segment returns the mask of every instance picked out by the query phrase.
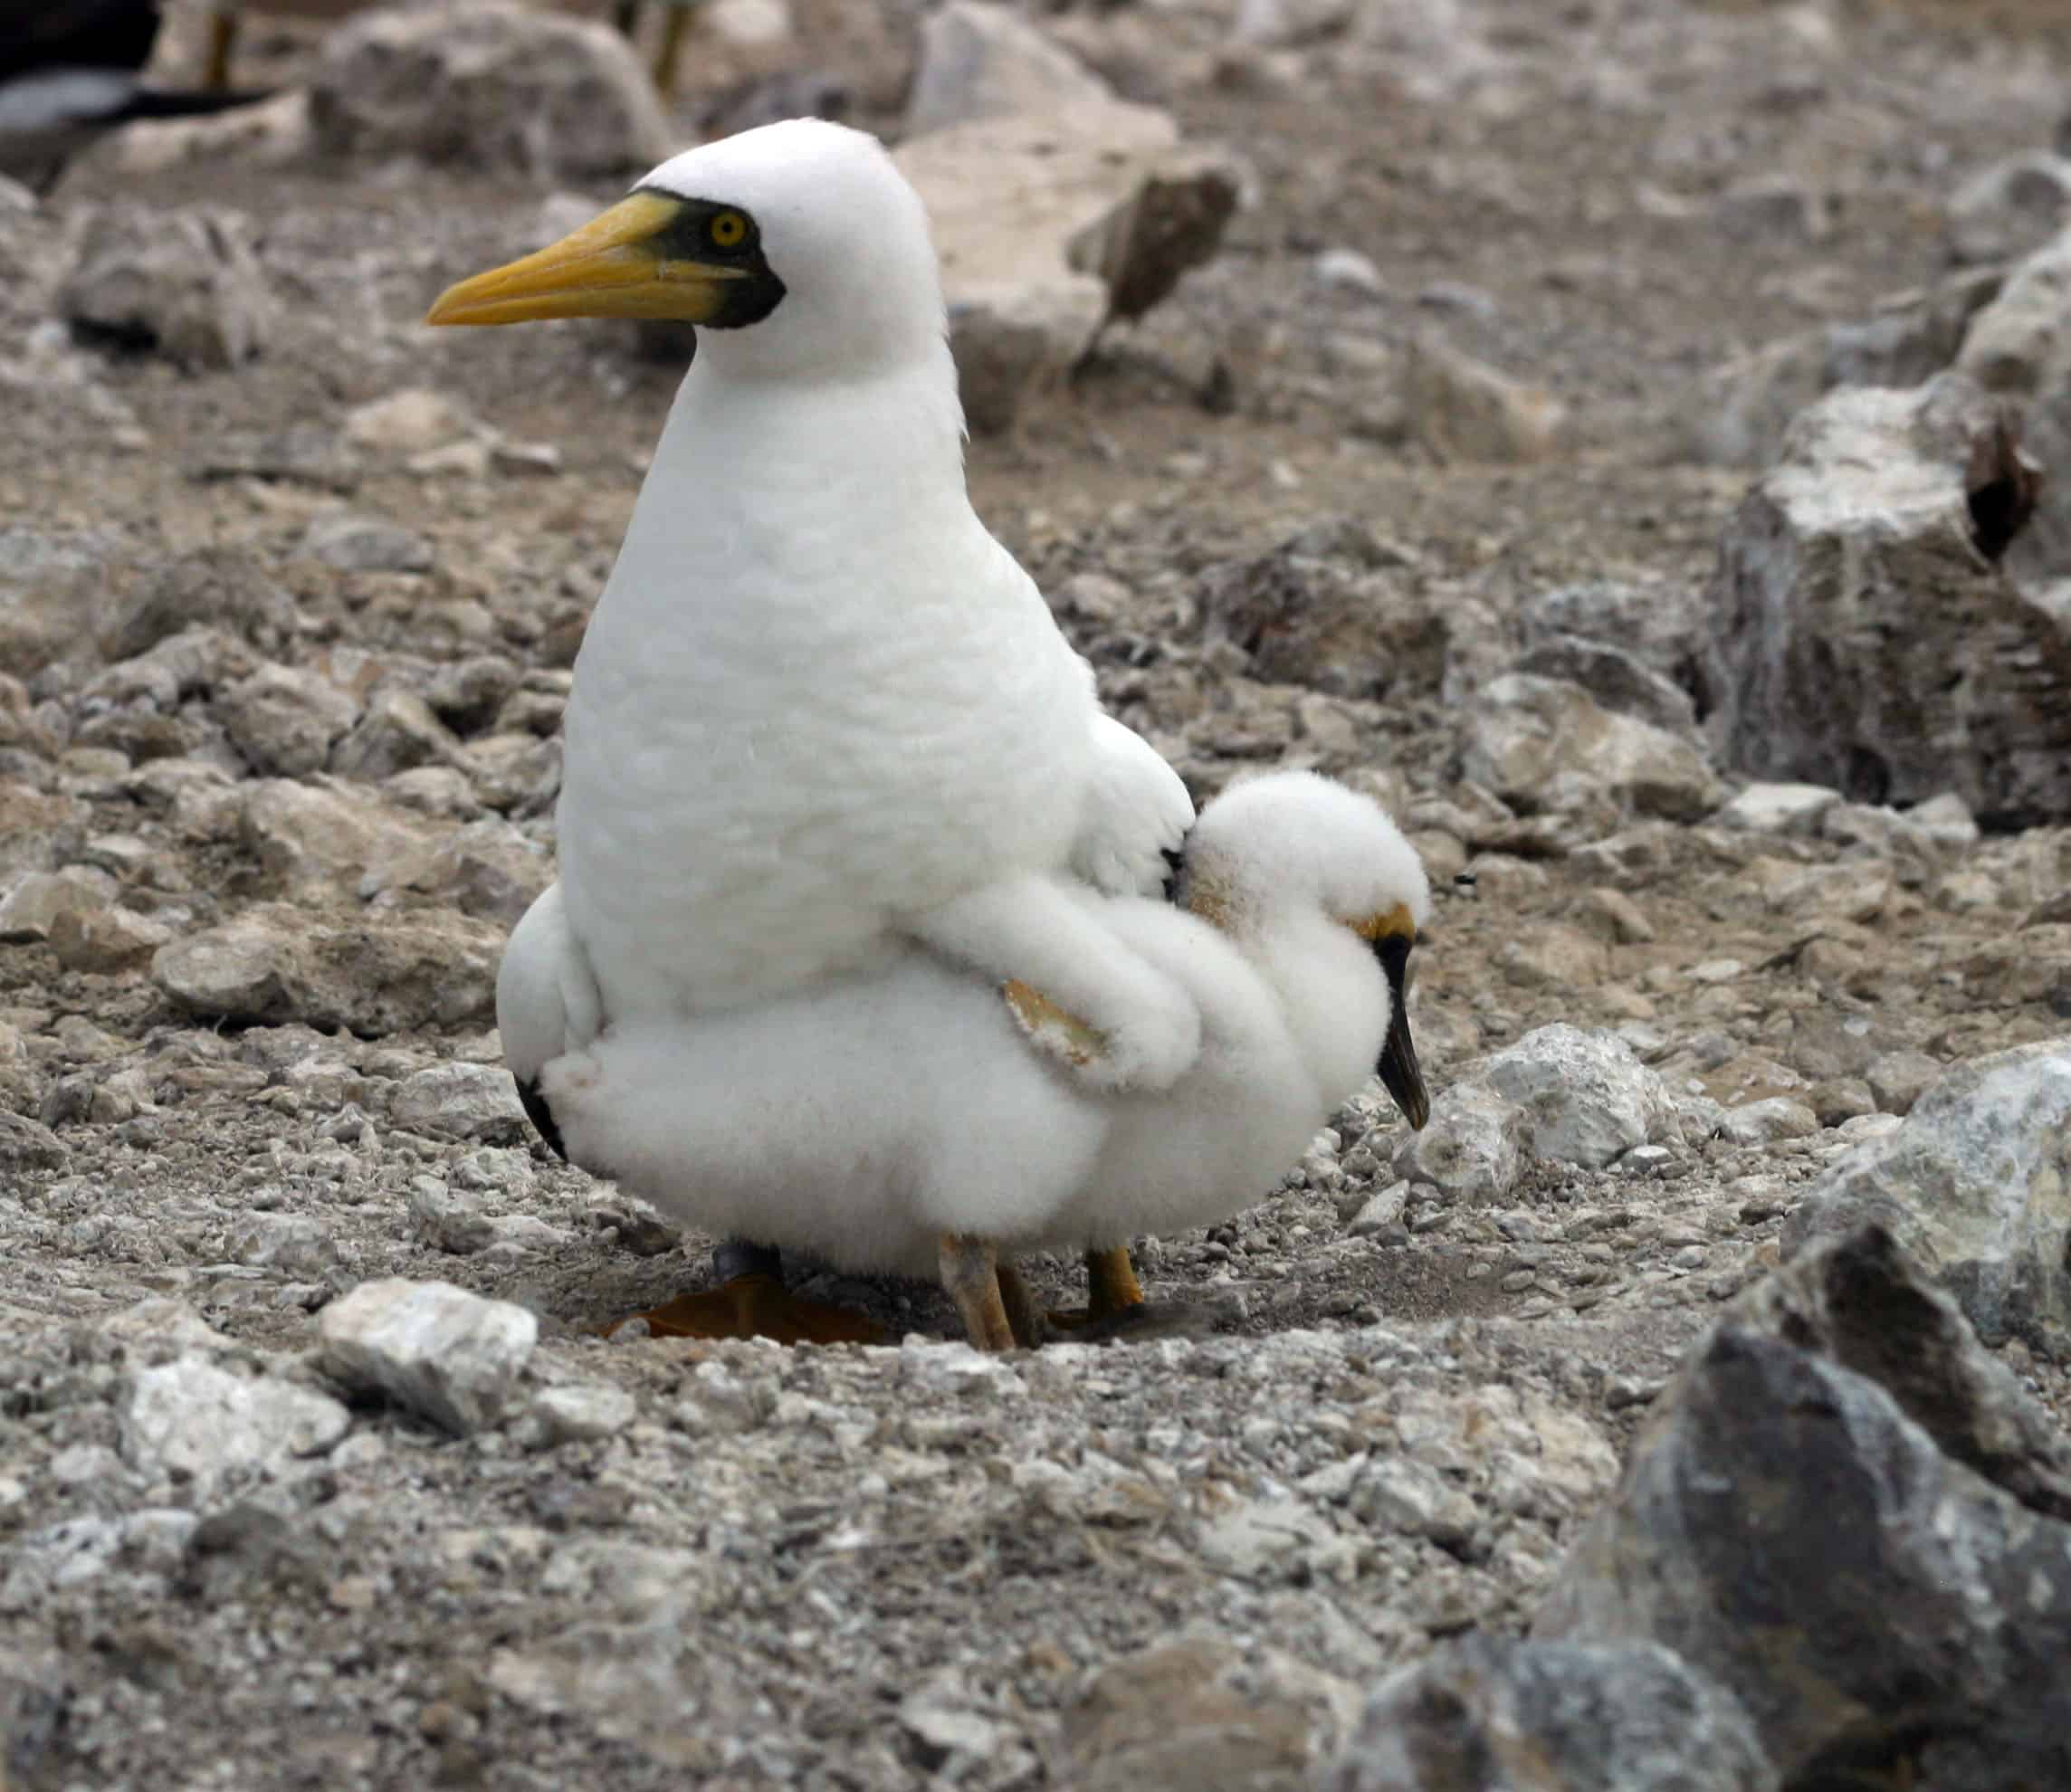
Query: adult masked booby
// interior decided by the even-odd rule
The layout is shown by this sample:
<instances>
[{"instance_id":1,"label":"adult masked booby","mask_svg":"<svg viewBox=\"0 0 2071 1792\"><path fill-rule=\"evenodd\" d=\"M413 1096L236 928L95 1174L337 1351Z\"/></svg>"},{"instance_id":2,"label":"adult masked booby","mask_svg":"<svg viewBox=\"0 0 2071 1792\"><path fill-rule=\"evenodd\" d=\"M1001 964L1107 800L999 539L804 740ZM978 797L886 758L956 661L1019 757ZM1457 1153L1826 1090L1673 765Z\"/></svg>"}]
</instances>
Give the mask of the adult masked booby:
<instances>
[{"instance_id":1,"label":"adult masked booby","mask_svg":"<svg viewBox=\"0 0 2071 1792\"><path fill-rule=\"evenodd\" d=\"M52 185L69 160L110 129L133 121L210 114L257 102L271 96L260 92L187 91L146 85L142 72L152 56L161 20L158 0L33 0L0 10L0 173L42 190Z\"/></svg>"},{"instance_id":2,"label":"adult masked booby","mask_svg":"<svg viewBox=\"0 0 2071 1792\"><path fill-rule=\"evenodd\" d=\"M608 1028L721 1013L881 966L901 939L917 939L998 980L1023 979L1099 1034L1103 1049L1086 1074L1111 1086L1168 1086L1198 1053L1200 1020L1183 986L1095 923L1052 873L1110 891L1156 892L1193 816L1183 785L1147 744L1099 710L1090 670L1062 637L1032 580L976 517L964 485L963 430L938 267L921 201L873 137L821 120L794 119L700 147L663 163L605 214L557 244L451 288L430 311L432 324L496 325L578 316L680 319L701 331L574 671L558 820L561 881L512 939L498 995L505 1053L544 1131L556 1123L539 1071ZM712 1322L733 1328L723 1290Z\"/></svg>"},{"instance_id":3,"label":"adult masked booby","mask_svg":"<svg viewBox=\"0 0 2071 1792\"><path fill-rule=\"evenodd\" d=\"M1105 1092L1026 1050L1025 1029L1050 1025L1093 1054L1100 1044L1031 988L995 984L917 948L882 970L689 1022L651 1015L611 1025L589 1045L546 1063L539 1082L571 1151L689 1223L803 1246L849 1270L940 1274L978 1349L1036 1344L1045 1327L1009 1261L1016 1251L1063 1247L1084 1252L1091 1286L1087 1311L1052 1318L1112 1320L1142 1302L1126 1249L1131 1236L1220 1223L1266 1194L1328 1117L1377 1072L1415 1127L1428 1112L1405 1006L1410 952L1431 901L1417 855L1371 801L1308 773L1283 773L1235 786L1207 805L1189 838L1179 876L1180 905L1072 889L1064 898L1188 988L1204 1020L1199 1054L1169 1089ZM698 1330L701 1313L666 1306L644 1316L656 1330Z\"/></svg>"}]
</instances>

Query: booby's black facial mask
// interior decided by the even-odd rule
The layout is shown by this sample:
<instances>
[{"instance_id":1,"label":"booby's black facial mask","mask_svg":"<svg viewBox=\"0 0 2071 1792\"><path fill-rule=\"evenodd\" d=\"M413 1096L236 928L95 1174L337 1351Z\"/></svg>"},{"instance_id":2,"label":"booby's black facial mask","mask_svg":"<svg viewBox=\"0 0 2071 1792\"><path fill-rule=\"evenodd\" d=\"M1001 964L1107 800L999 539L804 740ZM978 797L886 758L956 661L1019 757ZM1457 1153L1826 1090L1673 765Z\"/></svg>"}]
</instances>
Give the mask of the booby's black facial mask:
<instances>
[{"instance_id":1,"label":"booby's black facial mask","mask_svg":"<svg viewBox=\"0 0 2071 1792\"><path fill-rule=\"evenodd\" d=\"M425 319L432 325L488 326L559 318L613 317L670 320L718 329L741 328L766 319L782 300L786 291L762 253L759 228L744 208L688 198L644 186L583 227L544 250L454 284L437 300Z\"/></svg>"}]
</instances>

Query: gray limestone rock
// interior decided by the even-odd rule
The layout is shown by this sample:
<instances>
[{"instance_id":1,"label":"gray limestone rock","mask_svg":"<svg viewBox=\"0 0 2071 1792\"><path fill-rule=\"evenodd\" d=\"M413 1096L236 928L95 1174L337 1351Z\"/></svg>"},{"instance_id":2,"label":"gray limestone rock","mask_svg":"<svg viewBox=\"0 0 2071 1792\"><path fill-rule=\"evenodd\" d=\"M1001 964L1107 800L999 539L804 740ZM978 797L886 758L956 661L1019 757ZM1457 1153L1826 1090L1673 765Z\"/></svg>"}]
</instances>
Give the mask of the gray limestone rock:
<instances>
[{"instance_id":1,"label":"gray limestone rock","mask_svg":"<svg viewBox=\"0 0 2071 1792\"><path fill-rule=\"evenodd\" d=\"M1734 1696L1656 1644L1595 1644L1535 1642L1474 1634L1452 1643L1377 1686L1345 1746L1318 1782L1319 1792L1772 1792L1778 1783L1746 1714Z\"/></svg>"},{"instance_id":2,"label":"gray limestone rock","mask_svg":"<svg viewBox=\"0 0 2071 1792\"><path fill-rule=\"evenodd\" d=\"M272 325L273 304L265 274L252 246L253 226L242 214L215 210L148 208L124 205L94 215L60 295L60 309L76 331L119 347L157 353L190 370L233 368L262 352Z\"/></svg>"},{"instance_id":3,"label":"gray limestone rock","mask_svg":"<svg viewBox=\"0 0 2071 1792\"><path fill-rule=\"evenodd\" d=\"M325 155L358 157L408 155L433 161L524 168L539 177L577 178L644 172L678 147L639 57L622 35L601 24L492 0L447 0L447 4L367 10L329 34L310 87L310 121L316 146Z\"/></svg>"},{"instance_id":4,"label":"gray limestone rock","mask_svg":"<svg viewBox=\"0 0 2071 1792\"><path fill-rule=\"evenodd\" d=\"M205 1501L232 1478L270 1473L293 1459L322 1454L342 1439L351 1424L347 1408L329 1396L274 1377L241 1375L202 1356L186 1356L137 1372L121 1411L121 1444L124 1456L135 1464L189 1481Z\"/></svg>"},{"instance_id":5,"label":"gray limestone rock","mask_svg":"<svg viewBox=\"0 0 2071 1792\"><path fill-rule=\"evenodd\" d=\"M1831 395L1794 424L1782 458L1751 490L1726 529L1710 593L1714 643L1707 668L1713 737L1726 761L1757 777L1822 783L1860 801L1910 803L1953 789L1980 817L2011 823L2071 813L2071 623L2019 588L1997 565L2033 509L2036 478L1997 403L1963 377L1946 374L1914 392L1863 389Z\"/></svg>"},{"instance_id":6,"label":"gray limestone rock","mask_svg":"<svg viewBox=\"0 0 2071 1792\"><path fill-rule=\"evenodd\" d=\"M363 1283L321 1312L320 1362L324 1370L348 1387L381 1393L460 1435L495 1423L515 1390L538 1339L538 1320L527 1309L486 1299L444 1282L392 1278Z\"/></svg>"},{"instance_id":7,"label":"gray limestone rock","mask_svg":"<svg viewBox=\"0 0 2071 1792\"><path fill-rule=\"evenodd\" d=\"M1954 1293L1980 1334L1994 1343L2012 1334L2058 1353L2071 1348L2071 1273L2065 1260L2071 1243L2071 1037L2013 1048L1951 1067L1914 1101L1902 1126L1857 1149L1818 1181L1785 1225L1786 1249L1872 1221L1886 1226Z\"/></svg>"},{"instance_id":8,"label":"gray limestone rock","mask_svg":"<svg viewBox=\"0 0 2071 1792\"><path fill-rule=\"evenodd\" d=\"M1618 1492L1571 1551L1533 1625L1537 1638L1578 1643L1659 1643L1737 1695L1785 1787L1917 1784L1952 1792L2061 1784L2071 1770L2071 1698L2059 1667L2071 1638L2071 1526L2062 1520L2064 1444L1885 1235L1867 1228L1822 1244L1738 1301L1686 1359L1636 1447Z\"/></svg>"}]
</instances>

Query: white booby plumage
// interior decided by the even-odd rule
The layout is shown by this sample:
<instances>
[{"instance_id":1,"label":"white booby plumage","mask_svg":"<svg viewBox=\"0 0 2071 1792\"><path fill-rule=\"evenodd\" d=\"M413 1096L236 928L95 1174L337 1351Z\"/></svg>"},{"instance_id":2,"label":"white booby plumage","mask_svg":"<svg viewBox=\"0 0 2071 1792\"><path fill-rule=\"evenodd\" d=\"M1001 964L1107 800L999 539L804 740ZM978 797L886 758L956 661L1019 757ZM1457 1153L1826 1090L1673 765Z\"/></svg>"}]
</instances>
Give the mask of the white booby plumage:
<instances>
[{"instance_id":1,"label":"white booby plumage","mask_svg":"<svg viewBox=\"0 0 2071 1792\"><path fill-rule=\"evenodd\" d=\"M1202 1016L1202 1044L1187 1072L1167 1091L1102 1092L1032 1053L995 984L916 948L872 973L687 1024L649 1016L614 1022L588 1048L550 1060L540 1082L574 1158L597 1166L686 1224L806 1249L851 1270L934 1273L944 1234L978 1237L1004 1254L1036 1246L1108 1251L1136 1234L1219 1223L1265 1194L1331 1113L1379 1072L1415 1123L1427 1112L1404 1006L1408 950L1430 906L1427 880L1415 851L1371 801L1310 774L1285 772L1237 786L1207 806L1189 839L1181 874L1184 906L1070 891L1078 914L1182 984Z\"/></svg>"},{"instance_id":2,"label":"white booby plumage","mask_svg":"<svg viewBox=\"0 0 2071 1792\"><path fill-rule=\"evenodd\" d=\"M961 420L937 264L921 203L873 138L823 121L793 119L690 150L656 168L626 200L563 243L449 291L430 320L463 324L588 315L683 318L704 326L581 650L565 720L564 780L558 813L560 882L514 934L498 991L505 1052L521 1085L604 1023L622 1028L757 1004L882 963L901 939L920 939L997 977L1025 977L1107 1036L1109 1079L1155 1086L1177 1076L1198 1047L1198 1019L1176 980L1091 923L1078 904L1026 897L1028 880L1074 876L1104 891L1154 892L1193 815L1183 784L1143 741L1099 710L1090 669L1062 637L1034 583L973 512L964 484Z\"/></svg>"}]
</instances>

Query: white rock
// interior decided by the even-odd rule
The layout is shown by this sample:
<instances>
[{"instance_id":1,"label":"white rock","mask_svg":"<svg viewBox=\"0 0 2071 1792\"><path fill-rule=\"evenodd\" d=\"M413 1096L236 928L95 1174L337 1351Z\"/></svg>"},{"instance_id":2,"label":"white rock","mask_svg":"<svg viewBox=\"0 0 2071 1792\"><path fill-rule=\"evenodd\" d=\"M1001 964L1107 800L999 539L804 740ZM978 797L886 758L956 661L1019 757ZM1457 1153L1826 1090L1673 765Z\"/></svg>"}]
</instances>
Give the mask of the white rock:
<instances>
[{"instance_id":1,"label":"white rock","mask_svg":"<svg viewBox=\"0 0 2071 1792\"><path fill-rule=\"evenodd\" d=\"M406 1130L470 1139L488 1139L517 1133L523 1128L523 1115L510 1072L500 1066L453 1061L434 1065L411 1075L394 1091L388 1113L392 1124Z\"/></svg>"},{"instance_id":2,"label":"white rock","mask_svg":"<svg viewBox=\"0 0 2071 1792\"><path fill-rule=\"evenodd\" d=\"M1681 1139L1673 1100L1661 1076L1640 1063L1624 1041L1610 1032L1581 1030L1559 1023L1532 1031L1487 1062L1480 1073L1498 1094L1519 1107L1523 1147L1532 1158L1595 1168L1607 1165L1637 1145Z\"/></svg>"},{"instance_id":3,"label":"white rock","mask_svg":"<svg viewBox=\"0 0 2071 1792\"><path fill-rule=\"evenodd\" d=\"M1455 1082L1435 1097L1427 1127L1405 1139L1394 1153L1393 1168L1398 1177L1433 1184L1446 1194L1463 1201L1484 1204L1494 1201L1514 1186L1524 1166L1518 1140L1518 1114L1514 1106L1483 1081L1470 1079Z\"/></svg>"},{"instance_id":4,"label":"white rock","mask_svg":"<svg viewBox=\"0 0 2071 1792\"><path fill-rule=\"evenodd\" d=\"M1224 157L1181 148L1174 119L1150 108L1107 101L1079 104L1046 116L976 119L907 141L894 157L926 202L940 259L964 407L972 428L991 433L1009 428L1024 399L1074 366L1110 316L1138 317L1168 293L1183 272L1210 256L1236 205L1237 177Z\"/></svg>"},{"instance_id":5,"label":"white rock","mask_svg":"<svg viewBox=\"0 0 2071 1792\"><path fill-rule=\"evenodd\" d=\"M2040 390L2057 359L2057 349L2071 338L2071 232L2066 232L2017 265L1996 297L1971 319L1954 365L1989 390L2019 399L2031 398Z\"/></svg>"},{"instance_id":6,"label":"white rock","mask_svg":"<svg viewBox=\"0 0 2071 1792\"><path fill-rule=\"evenodd\" d=\"M367 1282L322 1310L320 1366L346 1385L382 1393L460 1435L495 1423L518 1384L538 1340L538 1320L530 1311L513 1304L482 1298L445 1282L390 1278Z\"/></svg>"},{"instance_id":7,"label":"white rock","mask_svg":"<svg viewBox=\"0 0 2071 1792\"><path fill-rule=\"evenodd\" d=\"M1816 1111L1805 1103L1786 1096L1777 1096L1725 1110L1720 1127L1720 1136L1732 1145L1755 1148L1786 1139L1810 1137L1821 1130Z\"/></svg>"},{"instance_id":8,"label":"white rock","mask_svg":"<svg viewBox=\"0 0 2071 1792\"><path fill-rule=\"evenodd\" d=\"M168 1363L136 1372L119 1415L122 1454L130 1462L148 1470L189 1477L200 1499L208 1499L229 1477L272 1473L291 1459L321 1454L339 1442L350 1427L350 1415L339 1401L275 1377L239 1375L200 1356L183 1356Z\"/></svg>"},{"instance_id":9,"label":"white rock","mask_svg":"<svg viewBox=\"0 0 2071 1792\"><path fill-rule=\"evenodd\" d=\"M1788 835L1814 834L1823 815L1841 800L1839 792L1818 785L1756 782L1743 788L1712 818L1715 825L1744 832Z\"/></svg>"},{"instance_id":10,"label":"white rock","mask_svg":"<svg viewBox=\"0 0 2071 1792\"><path fill-rule=\"evenodd\" d=\"M1071 107L1108 102L1113 97L1104 83L1022 14L989 0L951 0L924 17L921 29L919 59L902 133L907 139L971 120L1022 114L1046 117Z\"/></svg>"},{"instance_id":11,"label":"white rock","mask_svg":"<svg viewBox=\"0 0 2071 1792\"><path fill-rule=\"evenodd\" d=\"M546 1443L596 1441L615 1435L631 1424L637 1411L634 1396L622 1388L609 1386L565 1384L540 1390L530 1404L528 1415Z\"/></svg>"}]
</instances>

